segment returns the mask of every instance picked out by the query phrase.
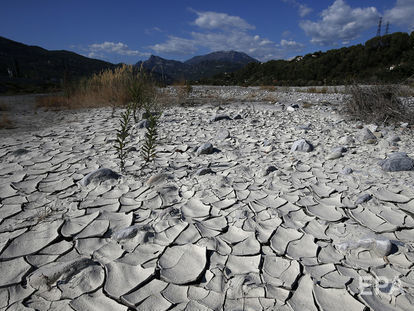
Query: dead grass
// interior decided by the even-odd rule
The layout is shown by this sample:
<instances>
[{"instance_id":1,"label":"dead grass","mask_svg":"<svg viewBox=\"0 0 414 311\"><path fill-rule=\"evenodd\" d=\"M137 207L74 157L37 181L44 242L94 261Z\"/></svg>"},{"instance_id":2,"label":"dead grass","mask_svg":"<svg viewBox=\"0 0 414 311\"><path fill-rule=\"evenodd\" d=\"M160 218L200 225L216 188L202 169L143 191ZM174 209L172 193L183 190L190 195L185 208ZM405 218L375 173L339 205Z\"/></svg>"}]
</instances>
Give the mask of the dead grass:
<instances>
[{"instance_id":1,"label":"dead grass","mask_svg":"<svg viewBox=\"0 0 414 311\"><path fill-rule=\"evenodd\" d=\"M142 87L142 83L138 83L143 77L142 72L130 65L124 65L113 70L108 69L92 76L92 77L73 83L64 86L64 91L62 95L43 96L36 99L36 107L54 110L87 108L106 107L123 107L137 97L136 90L137 87ZM152 85L149 79L144 82Z\"/></svg>"},{"instance_id":2,"label":"dead grass","mask_svg":"<svg viewBox=\"0 0 414 311\"><path fill-rule=\"evenodd\" d=\"M277 90L276 86L268 85L262 85L264 86L259 86L259 89L262 90L269 91L273 92Z\"/></svg>"},{"instance_id":3,"label":"dead grass","mask_svg":"<svg viewBox=\"0 0 414 311\"><path fill-rule=\"evenodd\" d=\"M401 96L401 90L400 86L388 85L363 86L355 85L346 86L346 93L350 94L350 98L345 103L345 112L350 116L357 119L368 122L381 122L385 123L400 122L414 122L414 111L409 111L407 106L406 108L398 97Z\"/></svg>"},{"instance_id":4,"label":"dead grass","mask_svg":"<svg viewBox=\"0 0 414 311\"><path fill-rule=\"evenodd\" d=\"M9 119L7 112L2 111L1 113L0 122L0 129L7 129L14 128L13 122Z\"/></svg>"}]
</instances>

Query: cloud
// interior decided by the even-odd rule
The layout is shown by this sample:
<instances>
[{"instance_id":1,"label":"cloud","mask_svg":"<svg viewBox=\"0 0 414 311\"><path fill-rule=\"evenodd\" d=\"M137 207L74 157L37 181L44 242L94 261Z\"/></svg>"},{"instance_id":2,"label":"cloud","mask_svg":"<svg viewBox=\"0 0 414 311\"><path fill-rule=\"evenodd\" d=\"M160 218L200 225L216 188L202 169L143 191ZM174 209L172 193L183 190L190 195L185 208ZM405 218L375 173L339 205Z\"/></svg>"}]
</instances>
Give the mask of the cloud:
<instances>
[{"instance_id":1,"label":"cloud","mask_svg":"<svg viewBox=\"0 0 414 311\"><path fill-rule=\"evenodd\" d=\"M114 54L126 56L148 56L148 53L143 53L139 51L129 49L127 45L123 43L119 42L118 43L110 42L107 41L103 43L97 43L89 45L87 49L89 52L90 57L98 57L102 58L106 54Z\"/></svg>"},{"instance_id":2,"label":"cloud","mask_svg":"<svg viewBox=\"0 0 414 311\"><path fill-rule=\"evenodd\" d=\"M407 26L413 30L414 26L414 0L397 0L395 7L389 10L386 10L384 14L384 20L385 22L389 21L390 23L398 25Z\"/></svg>"},{"instance_id":3,"label":"cloud","mask_svg":"<svg viewBox=\"0 0 414 311\"><path fill-rule=\"evenodd\" d=\"M300 22L300 27L304 30L307 35L311 37L311 42L322 45L330 45L337 44L338 41L345 42L355 39L365 30L366 30L377 24L379 15L380 15L375 7L359 8L352 8L343 0L337 0L329 7L321 12L322 19L316 22L308 20Z\"/></svg>"},{"instance_id":4,"label":"cloud","mask_svg":"<svg viewBox=\"0 0 414 311\"><path fill-rule=\"evenodd\" d=\"M304 47L299 43L294 44L294 41L287 41L279 44L267 38L264 38L256 34L249 33L256 28L237 16L230 16L224 13L210 12L198 12L194 11L198 16L192 24L198 26L202 30L190 32L190 38L185 38L174 36L169 36L165 42L148 47L157 53L161 53L181 55L188 55L194 53L200 48L204 48L211 51L226 50L235 50L243 52L262 61L278 58L284 58L287 54Z\"/></svg>"},{"instance_id":5,"label":"cloud","mask_svg":"<svg viewBox=\"0 0 414 311\"><path fill-rule=\"evenodd\" d=\"M202 12L194 11L198 16L194 23L196 25L201 28L208 29L236 29L243 30L254 29L256 28L245 21L245 20L237 16L232 16L225 13L210 12Z\"/></svg>"},{"instance_id":6,"label":"cloud","mask_svg":"<svg viewBox=\"0 0 414 311\"><path fill-rule=\"evenodd\" d=\"M303 49L304 47L304 45L293 40L288 40L282 39L280 43L280 45L284 48L288 48L294 51L299 51Z\"/></svg>"},{"instance_id":7,"label":"cloud","mask_svg":"<svg viewBox=\"0 0 414 311\"><path fill-rule=\"evenodd\" d=\"M309 14L313 11L313 9L309 7L305 4L299 2L295 0L281 0L284 2L292 5L298 9L298 14L299 12L300 17L303 17Z\"/></svg>"},{"instance_id":8,"label":"cloud","mask_svg":"<svg viewBox=\"0 0 414 311\"><path fill-rule=\"evenodd\" d=\"M148 47L158 53L164 53L181 54L185 55L186 54L193 53L197 50L196 43L194 40L187 39L174 36L169 36L168 40L165 42Z\"/></svg>"}]
</instances>

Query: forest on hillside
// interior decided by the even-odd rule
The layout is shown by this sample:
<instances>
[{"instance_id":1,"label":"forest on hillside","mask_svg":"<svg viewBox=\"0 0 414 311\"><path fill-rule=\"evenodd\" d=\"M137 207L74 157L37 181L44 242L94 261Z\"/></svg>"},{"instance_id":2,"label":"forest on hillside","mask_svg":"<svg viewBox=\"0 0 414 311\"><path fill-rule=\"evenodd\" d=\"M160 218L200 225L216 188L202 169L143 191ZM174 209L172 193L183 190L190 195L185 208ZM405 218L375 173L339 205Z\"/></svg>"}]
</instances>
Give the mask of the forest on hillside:
<instances>
[{"instance_id":1,"label":"forest on hillside","mask_svg":"<svg viewBox=\"0 0 414 311\"><path fill-rule=\"evenodd\" d=\"M355 82L360 83L395 83L408 82L413 83L414 67L414 32L406 33L397 32L395 33L370 39L366 43L344 48L329 50L325 52L317 52L303 56L299 56L290 61L284 60L272 60L265 63L251 63L236 72L219 74L209 79L204 79L196 82L200 84L227 85L280 85L285 86L328 85L337 85Z\"/></svg>"}]
</instances>

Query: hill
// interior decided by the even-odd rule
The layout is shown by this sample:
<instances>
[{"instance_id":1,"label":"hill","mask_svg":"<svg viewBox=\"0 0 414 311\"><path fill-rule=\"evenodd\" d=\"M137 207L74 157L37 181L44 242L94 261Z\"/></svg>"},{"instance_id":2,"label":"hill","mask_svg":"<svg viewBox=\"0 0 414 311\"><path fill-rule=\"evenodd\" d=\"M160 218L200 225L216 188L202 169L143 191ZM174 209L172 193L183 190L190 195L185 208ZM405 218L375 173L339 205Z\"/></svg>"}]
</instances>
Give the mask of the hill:
<instances>
[{"instance_id":1,"label":"hill","mask_svg":"<svg viewBox=\"0 0 414 311\"><path fill-rule=\"evenodd\" d=\"M114 68L116 65L104 61L88 58L72 52L63 50L51 51L35 46L29 46L0 36L0 93L9 92L17 92L20 90L30 91L31 90L37 91L48 90L54 87L58 87L64 79L75 79L95 73L107 68Z\"/></svg>"},{"instance_id":2,"label":"hill","mask_svg":"<svg viewBox=\"0 0 414 311\"><path fill-rule=\"evenodd\" d=\"M200 56L196 56L184 62L169 60L153 55L147 60L143 62L138 62L136 66L141 66L150 72L155 74L162 79L162 81L168 84L175 81L186 80L197 80L210 77L220 73L226 73L233 72L242 68L249 63L257 63L258 61L244 53L233 51L219 51Z\"/></svg>"},{"instance_id":3,"label":"hill","mask_svg":"<svg viewBox=\"0 0 414 311\"><path fill-rule=\"evenodd\" d=\"M337 85L351 82L370 83L382 82L387 83L400 82L414 75L414 31L410 34L398 32L380 37L374 37L363 44L320 52L322 51L296 57L291 60L274 60L263 63L251 63L236 72L219 74L209 79L203 79L199 82L203 84L228 85L294 85L298 86L311 85Z\"/></svg>"}]
</instances>

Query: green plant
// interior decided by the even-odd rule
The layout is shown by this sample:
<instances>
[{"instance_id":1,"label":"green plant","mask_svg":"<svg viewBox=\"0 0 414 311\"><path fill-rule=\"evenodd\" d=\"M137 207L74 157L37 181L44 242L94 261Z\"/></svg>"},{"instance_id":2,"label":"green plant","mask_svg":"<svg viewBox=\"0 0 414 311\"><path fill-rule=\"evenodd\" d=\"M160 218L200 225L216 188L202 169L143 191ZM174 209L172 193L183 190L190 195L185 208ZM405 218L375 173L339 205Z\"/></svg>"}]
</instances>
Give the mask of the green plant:
<instances>
[{"instance_id":1,"label":"green plant","mask_svg":"<svg viewBox=\"0 0 414 311\"><path fill-rule=\"evenodd\" d=\"M126 148L128 142L127 140L130 134L130 130L131 126L130 124L131 118L131 109L132 111L131 105L128 105L126 110L120 114L120 127L121 128L117 129L117 134L116 143L114 146L117 152L117 155L120 161L120 169L122 173L124 171L125 161L127 155Z\"/></svg>"},{"instance_id":2,"label":"green plant","mask_svg":"<svg viewBox=\"0 0 414 311\"><path fill-rule=\"evenodd\" d=\"M130 95L131 102L134 121L138 123L137 115L137 111L143 109L147 110L150 105L151 107L156 95L156 89L154 84L148 75L142 67L136 75L132 75L128 90Z\"/></svg>"},{"instance_id":3,"label":"green plant","mask_svg":"<svg viewBox=\"0 0 414 311\"><path fill-rule=\"evenodd\" d=\"M147 131L145 135L145 139L144 143L142 147L141 154L145 162L147 163L155 159L156 155L156 144L158 136L157 129L158 118L159 116L157 114L153 113L148 110L144 113L148 116L148 120L149 124L148 123Z\"/></svg>"}]
</instances>

